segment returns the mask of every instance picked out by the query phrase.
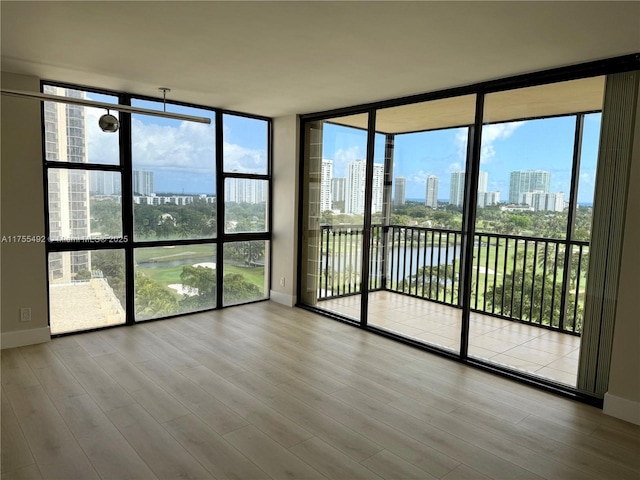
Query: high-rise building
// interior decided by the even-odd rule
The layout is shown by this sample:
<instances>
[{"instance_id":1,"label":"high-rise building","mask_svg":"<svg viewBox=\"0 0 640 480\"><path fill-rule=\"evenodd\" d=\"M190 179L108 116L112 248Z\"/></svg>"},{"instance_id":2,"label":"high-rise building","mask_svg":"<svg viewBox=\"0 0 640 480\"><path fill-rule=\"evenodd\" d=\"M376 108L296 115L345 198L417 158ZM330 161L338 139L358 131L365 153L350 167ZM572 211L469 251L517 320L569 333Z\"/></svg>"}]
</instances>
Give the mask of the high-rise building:
<instances>
[{"instance_id":1,"label":"high-rise building","mask_svg":"<svg viewBox=\"0 0 640 480\"><path fill-rule=\"evenodd\" d=\"M432 208L438 208L438 187L439 181L438 177L433 175L428 175L426 182L426 190L425 205Z\"/></svg>"},{"instance_id":2,"label":"high-rise building","mask_svg":"<svg viewBox=\"0 0 640 480\"><path fill-rule=\"evenodd\" d=\"M121 195L121 186L120 175L114 172L92 171L89 176L90 186L90 193L93 195L102 195L106 196L115 195Z\"/></svg>"},{"instance_id":3,"label":"high-rise building","mask_svg":"<svg viewBox=\"0 0 640 480\"><path fill-rule=\"evenodd\" d=\"M402 176L398 176L395 180L395 185L393 205L404 205L406 200L406 179Z\"/></svg>"},{"instance_id":4,"label":"high-rise building","mask_svg":"<svg viewBox=\"0 0 640 480\"><path fill-rule=\"evenodd\" d=\"M345 213L352 214L364 214L365 198L366 160L357 160L347 164L347 177L345 189ZM382 212L383 207L384 169L384 165L375 163L373 167L372 196L372 213Z\"/></svg>"},{"instance_id":5,"label":"high-rise building","mask_svg":"<svg viewBox=\"0 0 640 480\"><path fill-rule=\"evenodd\" d=\"M457 171L451 173L450 184L450 188L449 203L455 205L459 207L463 206L464 199L465 181L465 171Z\"/></svg>"},{"instance_id":6,"label":"high-rise building","mask_svg":"<svg viewBox=\"0 0 640 480\"><path fill-rule=\"evenodd\" d=\"M331 184L331 196L332 202L345 202L345 189L346 177L333 177Z\"/></svg>"},{"instance_id":7,"label":"high-rise building","mask_svg":"<svg viewBox=\"0 0 640 480\"><path fill-rule=\"evenodd\" d=\"M478 184L478 192L487 192L488 190L488 172L479 171Z\"/></svg>"},{"instance_id":8,"label":"high-rise building","mask_svg":"<svg viewBox=\"0 0 640 480\"><path fill-rule=\"evenodd\" d=\"M465 171L459 171L451 173L450 194L449 203L457 206L462 207L464 203L465 179ZM488 172L479 171L478 180L478 194L487 192L488 184ZM478 201L480 201L480 195L478 195Z\"/></svg>"},{"instance_id":9,"label":"high-rise building","mask_svg":"<svg viewBox=\"0 0 640 480\"><path fill-rule=\"evenodd\" d=\"M509 203L515 204L520 203L521 195L524 193L539 191L537 192L549 192L550 184L550 172L539 170L527 170L523 171L514 171L510 173Z\"/></svg>"},{"instance_id":10,"label":"high-rise building","mask_svg":"<svg viewBox=\"0 0 640 480\"><path fill-rule=\"evenodd\" d=\"M532 192L528 192L521 194L520 198L518 203L530 206L535 211L543 211L562 212L564 209L564 192L545 192L536 191Z\"/></svg>"},{"instance_id":11,"label":"high-rise building","mask_svg":"<svg viewBox=\"0 0 640 480\"><path fill-rule=\"evenodd\" d=\"M259 203L265 203L267 199L267 182L260 180L241 178L232 178L234 177L225 179L225 187L224 196L225 202L246 203L256 204Z\"/></svg>"},{"instance_id":12,"label":"high-rise building","mask_svg":"<svg viewBox=\"0 0 640 480\"><path fill-rule=\"evenodd\" d=\"M148 196L154 193L154 174L152 171L140 170L133 170L133 189L134 195Z\"/></svg>"},{"instance_id":13,"label":"high-rise building","mask_svg":"<svg viewBox=\"0 0 640 480\"><path fill-rule=\"evenodd\" d=\"M90 210L88 172L82 170L58 169L49 169L48 178L49 233L51 238L65 239L78 238L87 239L90 234ZM87 163L87 139L85 129L85 110L83 106L65 104L56 102L43 102L44 115L45 151L47 160L75 163ZM73 274L83 270L91 270L90 254L88 251L51 253L49 257L49 275L51 280L70 281ZM85 92L46 85L42 88L44 93L77 98L85 98Z\"/></svg>"},{"instance_id":14,"label":"high-rise building","mask_svg":"<svg viewBox=\"0 0 640 480\"><path fill-rule=\"evenodd\" d=\"M332 186L333 161L329 159L322 159L321 172L320 206L320 211L323 212L332 209L332 192L331 194Z\"/></svg>"},{"instance_id":15,"label":"high-rise building","mask_svg":"<svg viewBox=\"0 0 640 480\"><path fill-rule=\"evenodd\" d=\"M500 191L488 192L483 192L479 191L477 198L478 202L477 204L479 208L483 208L487 206L496 205L500 202Z\"/></svg>"}]
</instances>

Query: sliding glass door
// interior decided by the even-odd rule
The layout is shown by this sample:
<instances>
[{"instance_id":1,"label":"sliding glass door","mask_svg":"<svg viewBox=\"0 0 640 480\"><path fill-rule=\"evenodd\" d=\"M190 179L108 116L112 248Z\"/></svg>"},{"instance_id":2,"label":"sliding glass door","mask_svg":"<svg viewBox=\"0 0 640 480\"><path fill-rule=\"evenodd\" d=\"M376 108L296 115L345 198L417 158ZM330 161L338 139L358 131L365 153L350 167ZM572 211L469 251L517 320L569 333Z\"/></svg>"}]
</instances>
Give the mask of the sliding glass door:
<instances>
[{"instance_id":1,"label":"sliding glass door","mask_svg":"<svg viewBox=\"0 0 640 480\"><path fill-rule=\"evenodd\" d=\"M472 362L564 388L577 386L589 267L591 227L604 76L593 77L504 90L494 86L480 91L417 102L406 101L396 106L364 107L361 113L329 118L307 118L303 123L304 156L302 181L301 264L299 303L377 332Z\"/></svg>"},{"instance_id":2,"label":"sliding glass door","mask_svg":"<svg viewBox=\"0 0 640 480\"><path fill-rule=\"evenodd\" d=\"M463 213L465 205L465 170L469 157L469 134L474 121L475 95L462 96L383 109L376 112L376 137L382 137L382 141L375 141L376 152L385 160L379 165L381 193L376 197L376 176L373 184L371 257L372 276L381 278L369 294L368 325L449 351L460 352L462 314L460 296L463 249Z\"/></svg>"},{"instance_id":3,"label":"sliding glass door","mask_svg":"<svg viewBox=\"0 0 640 480\"><path fill-rule=\"evenodd\" d=\"M604 89L604 77L589 78L488 94L485 98L479 184L487 187L478 193L478 207L476 216L469 338L469 356L576 387L589 259L589 248L600 119Z\"/></svg>"},{"instance_id":4,"label":"sliding glass door","mask_svg":"<svg viewBox=\"0 0 640 480\"><path fill-rule=\"evenodd\" d=\"M363 114L307 123L305 139L304 202L302 206L304 245L302 256L301 296L305 303L355 322L360 322L363 286L364 224L366 205L365 201L367 172L367 130L368 114Z\"/></svg>"}]
</instances>

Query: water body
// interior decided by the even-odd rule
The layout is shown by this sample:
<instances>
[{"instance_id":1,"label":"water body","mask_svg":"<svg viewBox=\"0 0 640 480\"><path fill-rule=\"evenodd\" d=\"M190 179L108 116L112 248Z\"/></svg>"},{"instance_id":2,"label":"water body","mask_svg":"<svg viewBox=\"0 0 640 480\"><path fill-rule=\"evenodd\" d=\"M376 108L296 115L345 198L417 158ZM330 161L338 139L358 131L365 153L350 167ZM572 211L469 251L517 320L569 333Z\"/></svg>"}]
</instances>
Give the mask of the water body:
<instances>
[{"instance_id":1,"label":"water body","mask_svg":"<svg viewBox=\"0 0 640 480\"><path fill-rule=\"evenodd\" d=\"M436 247L432 248L421 245L418 251L417 246L411 247L397 246L388 250L387 265L387 277L395 279L397 274L400 279L410 275L415 275L422 267L434 265L454 264L459 264L462 247L458 244L440 248ZM349 266L358 272L362 271L361 264L362 252L360 248L350 254L343 252L329 256L329 268L344 270ZM382 266L382 251L374 248L371 253L372 259L372 274ZM325 268L327 259L325 254L321 257L321 268Z\"/></svg>"},{"instance_id":2,"label":"water body","mask_svg":"<svg viewBox=\"0 0 640 480\"><path fill-rule=\"evenodd\" d=\"M215 257L208 255L210 256L197 257L185 259L165 261L151 262L138 262L137 265L138 268L147 268L151 269L173 267L177 266L192 265L200 263L206 263L215 262Z\"/></svg>"}]
</instances>

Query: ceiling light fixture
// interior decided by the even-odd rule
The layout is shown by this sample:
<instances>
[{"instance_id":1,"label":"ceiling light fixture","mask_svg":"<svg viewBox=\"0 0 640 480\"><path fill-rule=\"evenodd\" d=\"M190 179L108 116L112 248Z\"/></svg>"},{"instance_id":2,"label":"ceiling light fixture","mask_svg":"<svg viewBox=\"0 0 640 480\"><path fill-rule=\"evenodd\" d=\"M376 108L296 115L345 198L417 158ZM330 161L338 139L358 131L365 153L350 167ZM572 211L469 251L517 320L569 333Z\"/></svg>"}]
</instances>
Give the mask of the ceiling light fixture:
<instances>
[{"instance_id":1,"label":"ceiling light fixture","mask_svg":"<svg viewBox=\"0 0 640 480\"><path fill-rule=\"evenodd\" d=\"M107 113L101 116L98 123L102 131L105 132L115 133L119 128L119 121L115 116L111 115L109 109L107 109Z\"/></svg>"},{"instance_id":2,"label":"ceiling light fixture","mask_svg":"<svg viewBox=\"0 0 640 480\"><path fill-rule=\"evenodd\" d=\"M1 89L0 94L5 95L42 101L48 101L106 109L107 111L112 110L123 112L147 115L206 124L211 124L211 118L166 112L166 97L165 102L164 111L133 107L126 105L113 104L84 99L32 92L7 89ZM114 117L109 114L101 116L101 119L107 116ZM170 91L164 87L160 90ZM104 130L107 131L116 131L114 130Z\"/></svg>"}]
</instances>

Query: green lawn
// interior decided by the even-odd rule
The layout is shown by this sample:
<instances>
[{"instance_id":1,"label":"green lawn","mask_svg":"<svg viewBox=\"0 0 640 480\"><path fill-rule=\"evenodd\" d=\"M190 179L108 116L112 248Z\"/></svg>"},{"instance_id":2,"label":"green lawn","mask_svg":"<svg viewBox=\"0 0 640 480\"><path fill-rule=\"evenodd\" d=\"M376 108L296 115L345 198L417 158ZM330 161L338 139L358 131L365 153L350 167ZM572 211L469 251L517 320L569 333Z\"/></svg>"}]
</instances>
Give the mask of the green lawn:
<instances>
[{"instance_id":1,"label":"green lawn","mask_svg":"<svg viewBox=\"0 0 640 480\"><path fill-rule=\"evenodd\" d=\"M154 281L165 287L168 290L178 299L182 299L182 295L179 294L174 290L168 287L168 285L181 283L180 276L184 266L167 266L169 267L151 268L139 268L138 270ZM224 274L234 273L241 274L247 282L255 284L263 295L264 293L264 267L242 267L231 265L224 265ZM174 257L166 260L174 260L177 258Z\"/></svg>"},{"instance_id":2,"label":"green lawn","mask_svg":"<svg viewBox=\"0 0 640 480\"><path fill-rule=\"evenodd\" d=\"M157 247L139 248L135 250L135 258L136 262L145 262L156 261L158 262L180 260L192 258L200 258L206 256L211 256L215 255L215 246L206 244L202 245L175 246L165 247Z\"/></svg>"}]
</instances>

